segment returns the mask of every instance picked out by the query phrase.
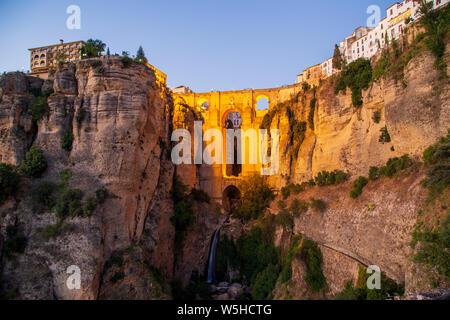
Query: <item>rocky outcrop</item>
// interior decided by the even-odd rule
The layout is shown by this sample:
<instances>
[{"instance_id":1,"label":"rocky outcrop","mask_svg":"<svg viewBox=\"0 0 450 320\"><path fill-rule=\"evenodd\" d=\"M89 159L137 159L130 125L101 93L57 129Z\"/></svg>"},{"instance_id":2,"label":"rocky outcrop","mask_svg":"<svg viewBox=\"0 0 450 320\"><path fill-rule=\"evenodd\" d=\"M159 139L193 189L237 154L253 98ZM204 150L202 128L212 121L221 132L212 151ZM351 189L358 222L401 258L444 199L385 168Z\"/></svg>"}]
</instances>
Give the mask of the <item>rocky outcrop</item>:
<instances>
[{"instance_id":1,"label":"rocky outcrop","mask_svg":"<svg viewBox=\"0 0 450 320\"><path fill-rule=\"evenodd\" d=\"M29 89L35 89L40 90L42 84L41 80L25 76L23 73L16 72L7 74L0 78L0 162L16 165L20 163L24 158L26 152L30 146L34 137L36 129L32 121L31 108L36 99Z\"/></svg>"},{"instance_id":2,"label":"rocky outcrop","mask_svg":"<svg viewBox=\"0 0 450 320\"><path fill-rule=\"evenodd\" d=\"M147 278L150 268L156 266L164 272L163 277L171 277L173 268L173 245L174 231L170 221L172 213L170 193L174 168L169 157L172 102L166 88L156 85L154 72L143 65L136 64L129 68L124 67L119 57L109 57L82 61L62 67L54 74L53 93L48 99L49 114L33 125L28 112L34 98L28 92L31 79L22 74L11 74L1 78L1 105L0 124L10 130L23 128L21 137L9 135L0 151L4 160L17 165L32 143L40 148L48 162L48 169L42 179L59 183L58 173L65 169L70 169L72 173L70 187L82 190L86 197L93 194L96 189L106 187L109 191L109 196L103 205L98 206L90 218L76 218L67 220L67 227L58 238L47 241L41 237L40 229L57 221L54 215L48 212L38 216L32 209L30 193L37 181L27 181L16 203L10 201L2 206L0 224L3 235L6 226L17 222L28 241L25 252L14 261L3 260L3 292L18 289L22 298L94 299L99 297L105 299L117 297L126 290L128 298L150 299L156 292L136 280L141 276ZM123 267L134 272L124 272L124 278L112 283L109 274L104 274L104 266L113 253L139 246L138 253L123 255ZM67 268L73 264L81 268L81 290L69 290L66 285ZM74 139L71 152L61 149L62 136L67 131L73 131ZM143 265L136 268L132 266L139 259ZM146 237L153 239L148 243L142 240ZM32 128L35 124L37 128L34 136ZM146 227L151 219L152 227ZM30 138L22 139L29 133ZM168 296L158 293L159 297Z\"/></svg>"}]
</instances>

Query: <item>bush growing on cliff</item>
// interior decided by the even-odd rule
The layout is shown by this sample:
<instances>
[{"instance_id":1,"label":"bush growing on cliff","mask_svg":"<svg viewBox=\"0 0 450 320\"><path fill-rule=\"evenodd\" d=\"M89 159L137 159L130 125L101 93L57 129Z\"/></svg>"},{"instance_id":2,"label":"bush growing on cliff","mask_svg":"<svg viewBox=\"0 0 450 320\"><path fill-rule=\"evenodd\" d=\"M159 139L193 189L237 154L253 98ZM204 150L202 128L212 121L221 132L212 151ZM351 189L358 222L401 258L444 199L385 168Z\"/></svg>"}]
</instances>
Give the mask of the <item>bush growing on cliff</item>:
<instances>
[{"instance_id":1,"label":"bush growing on cliff","mask_svg":"<svg viewBox=\"0 0 450 320\"><path fill-rule=\"evenodd\" d=\"M102 41L98 39L94 40L93 39L89 39L86 43L80 50L81 55L82 59L90 58L99 57L101 53L105 50L106 45Z\"/></svg>"},{"instance_id":2,"label":"bush growing on cliff","mask_svg":"<svg viewBox=\"0 0 450 320\"><path fill-rule=\"evenodd\" d=\"M19 229L17 225L8 225L6 228L6 239L4 244L4 248L3 248L5 256L9 260L13 258L15 254L20 254L24 252L28 241L27 238L19 233Z\"/></svg>"},{"instance_id":3,"label":"bush growing on cliff","mask_svg":"<svg viewBox=\"0 0 450 320\"><path fill-rule=\"evenodd\" d=\"M442 137L438 143L427 148L423 154L423 158L426 168L427 178L421 183L429 189L429 200L433 199L444 191L450 184L450 129L448 134L446 137Z\"/></svg>"},{"instance_id":4,"label":"bush growing on cliff","mask_svg":"<svg viewBox=\"0 0 450 320\"><path fill-rule=\"evenodd\" d=\"M177 175L174 175L172 188L171 193L174 204L174 214L170 219L175 228L176 234L176 241L179 245L184 235L184 231L190 226L194 224L195 220L195 216L192 208L192 204L187 193L187 186L182 183Z\"/></svg>"},{"instance_id":5,"label":"bush growing on cliff","mask_svg":"<svg viewBox=\"0 0 450 320\"><path fill-rule=\"evenodd\" d=\"M441 225L437 230L433 231L428 230L420 231L418 227L413 234L413 239L412 246L415 247L417 243L421 243L414 257L414 261L422 264L429 268L437 271L441 276L445 277L446 282L450 281L450 256L448 253L450 249L450 215L447 215L447 218L443 221Z\"/></svg>"},{"instance_id":6,"label":"bush growing on cliff","mask_svg":"<svg viewBox=\"0 0 450 320\"><path fill-rule=\"evenodd\" d=\"M74 217L83 216L83 210L81 201L83 197L83 192L78 189L66 189L59 195L58 200L55 206L55 213L58 218L62 220L69 216Z\"/></svg>"},{"instance_id":7,"label":"bush growing on cliff","mask_svg":"<svg viewBox=\"0 0 450 320\"><path fill-rule=\"evenodd\" d=\"M302 238L302 234L298 235L294 238L293 243L287 255L281 271L279 276L279 280L282 284L287 282L288 281L292 278L292 262L294 258L298 255L301 250L300 245Z\"/></svg>"},{"instance_id":8,"label":"bush growing on cliff","mask_svg":"<svg viewBox=\"0 0 450 320\"><path fill-rule=\"evenodd\" d=\"M199 190L194 188L191 191L191 195L195 201L199 202L210 203L211 199L209 195L205 192L203 190Z\"/></svg>"},{"instance_id":9,"label":"bush growing on cliff","mask_svg":"<svg viewBox=\"0 0 450 320\"><path fill-rule=\"evenodd\" d=\"M108 189L104 188L100 188L95 191L97 202L99 204L103 204L107 198L109 194L109 193Z\"/></svg>"},{"instance_id":10,"label":"bush growing on cliff","mask_svg":"<svg viewBox=\"0 0 450 320\"><path fill-rule=\"evenodd\" d=\"M294 199L291 204L290 208L289 208L291 215L297 218L298 217L302 214L307 212L309 205L306 201L297 199Z\"/></svg>"},{"instance_id":11,"label":"bush growing on cliff","mask_svg":"<svg viewBox=\"0 0 450 320\"><path fill-rule=\"evenodd\" d=\"M16 192L19 186L20 180L20 176L14 167L8 164L0 163L0 205Z\"/></svg>"},{"instance_id":12,"label":"bush growing on cliff","mask_svg":"<svg viewBox=\"0 0 450 320\"><path fill-rule=\"evenodd\" d=\"M404 293L404 286L395 282L387 277L382 271L381 276L381 289L377 289L371 290L367 288L367 280L370 275L366 272L366 268L359 266L359 272L356 286L354 286L353 281L348 281L345 286L344 290L339 293L335 295L334 300L386 300L393 297L398 296L402 296Z\"/></svg>"},{"instance_id":13,"label":"bush growing on cliff","mask_svg":"<svg viewBox=\"0 0 450 320\"><path fill-rule=\"evenodd\" d=\"M332 172L324 171L318 173L314 180L315 180L316 185L320 186L320 187L340 184L348 180L348 174L344 172L339 170L336 170Z\"/></svg>"},{"instance_id":14,"label":"bush growing on cliff","mask_svg":"<svg viewBox=\"0 0 450 320\"><path fill-rule=\"evenodd\" d=\"M73 130L65 130L63 134L61 144L62 149L63 149L69 152L72 150L72 146L74 139L74 135L72 131Z\"/></svg>"},{"instance_id":15,"label":"bush growing on cliff","mask_svg":"<svg viewBox=\"0 0 450 320\"><path fill-rule=\"evenodd\" d=\"M319 247L313 242L309 240L305 239L300 250L300 255L302 259L306 265L307 273L305 279L306 283L309 285L312 292L318 292L324 288L326 284L326 280L323 274L322 269L322 263L323 259L322 254Z\"/></svg>"},{"instance_id":16,"label":"bush growing on cliff","mask_svg":"<svg viewBox=\"0 0 450 320\"><path fill-rule=\"evenodd\" d=\"M359 107L363 104L362 97L362 90L368 89L370 83L372 79L372 69L370 61L364 58L360 58L352 62L344 67L338 79L337 84L335 90L335 95L342 91L344 94L347 87L351 89L352 93L352 102L355 107Z\"/></svg>"},{"instance_id":17,"label":"bush growing on cliff","mask_svg":"<svg viewBox=\"0 0 450 320\"><path fill-rule=\"evenodd\" d=\"M47 98L48 97L44 96L42 97L38 97L36 101L32 106L31 109L32 121L39 121L43 117L49 114L49 108L47 102Z\"/></svg>"},{"instance_id":18,"label":"bush growing on cliff","mask_svg":"<svg viewBox=\"0 0 450 320\"><path fill-rule=\"evenodd\" d=\"M351 198L355 199L359 197L362 193L363 188L367 185L369 181L366 177L361 176L354 182L353 187L353 188L350 192L350 194Z\"/></svg>"},{"instance_id":19,"label":"bush growing on cliff","mask_svg":"<svg viewBox=\"0 0 450 320\"><path fill-rule=\"evenodd\" d=\"M388 130L387 126L386 126L381 129L380 130L381 134L379 140L379 142L383 144L392 142L391 141L391 138L389 133Z\"/></svg>"},{"instance_id":20,"label":"bush growing on cliff","mask_svg":"<svg viewBox=\"0 0 450 320\"><path fill-rule=\"evenodd\" d=\"M241 273L250 283L254 283L256 276L270 265L277 265L279 261L279 249L275 248L272 237L267 237L266 231L259 227L254 227L247 236L245 235L238 239L236 246L240 267L239 269Z\"/></svg>"},{"instance_id":21,"label":"bush growing on cliff","mask_svg":"<svg viewBox=\"0 0 450 320\"><path fill-rule=\"evenodd\" d=\"M40 213L53 207L55 203L54 195L55 185L48 181L40 181L35 188L32 193L32 198L34 210Z\"/></svg>"},{"instance_id":22,"label":"bush growing on cliff","mask_svg":"<svg viewBox=\"0 0 450 320\"><path fill-rule=\"evenodd\" d=\"M271 299L271 294L276 284L278 276L278 268L274 265L270 264L269 266L256 276L255 282L252 291L252 297L256 300L260 300Z\"/></svg>"},{"instance_id":23,"label":"bush growing on cliff","mask_svg":"<svg viewBox=\"0 0 450 320\"><path fill-rule=\"evenodd\" d=\"M381 111L377 110L378 111L374 111L372 117L372 118L374 122L374 123L379 124L381 120Z\"/></svg>"},{"instance_id":24,"label":"bush growing on cliff","mask_svg":"<svg viewBox=\"0 0 450 320\"><path fill-rule=\"evenodd\" d=\"M303 142L305 138L305 134L307 129L307 123L305 122L299 122L296 120L291 120L290 123L291 128L292 132L292 144L291 155L296 158L298 157L298 153Z\"/></svg>"},{"instance_id":25,"label":"bush growing on cliff","mask_svg":"<svg viewBox=\"0 0 450 320\"><path fill-rule=\"evenodd\" d=\"M37 178L41 176L43 172L47 169L47 162L45 159L41 150L35 146L32 146L25 156L25 160L21 164L21 169L24 174L34 178Z\"/></svg>"},{"instance_id":26,"label":"bush growing on cliff","mask_svg":"<svg viewBox=\"0 0 450 320\"><path fill-rule=\"evenodd\" d=\"M242 201L240 205L233 214L235 218L236 217L247 221L253 219L258 219L265 211L269 207L270 203L275 197L274 193L270 186L267 183L264 177L258 175L254 175L241 182L240 187L242 194Z\"/></svg>"},{"instance_id":27,"label":"bush growing on cliff","mask_svg":"<svg viewBox=\"0 0 450 320\"><path fill-rule=\"evenodd\" d=\"M326 204L323 200L319 199L310 198L310 207L316 212L324 212L326 209Z\"/></svg>"},{"instance_id":28,"label":"bush growing on cliff","mask_svg":"<svg viewBox=\"0 0 450 320\"><path fill-rule=\"evenodd\" d=\"M308 117L308 121L310 129L314 131L315 130L314 123L315 113L317 100L318 99L314 98L310 101L310 109Z\"/></svg>"}]
</instances>

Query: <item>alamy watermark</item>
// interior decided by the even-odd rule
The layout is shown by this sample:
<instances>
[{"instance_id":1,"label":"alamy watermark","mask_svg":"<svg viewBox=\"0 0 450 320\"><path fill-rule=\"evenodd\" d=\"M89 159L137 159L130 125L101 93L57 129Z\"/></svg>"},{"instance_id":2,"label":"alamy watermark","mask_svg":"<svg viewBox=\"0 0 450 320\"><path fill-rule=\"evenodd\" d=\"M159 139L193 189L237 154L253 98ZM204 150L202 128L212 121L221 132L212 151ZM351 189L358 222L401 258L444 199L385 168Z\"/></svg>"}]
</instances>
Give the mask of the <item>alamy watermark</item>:
<instances>
[{"instance_id":1,"label":"alamy watermark","mask_svg":"<svg viewBox=\"0 0 450 320\"><path fill-rule=\"evenodd\" d=\"M81 8L77 5L71 5L67 7L66 12L66 13L70 15L67 19L66 21L66 25L69 30L80 30L81 28Z\"/></svg>"},{"instance_id":2,"label":"alamy watermark","mask_svg":"<svg viewBox=\"0 0 450 320\"><path fill-rule=\"evenodd\" d=\"M188 164L188 165L195 164L219 165L220 164L232 165L236 164L240 165L247 164L253 165L262 164L261 175L274 175L278 173L279 169L279 142L280 144L279 129L274 129L270 130L270 136L265 128L258 131L254 129L243 130L241 129L227 129L225 141L226 145L225 151L226 155L225 160L223 155L224 145L224 139L222 131L218 129L210 129L203 133L202 124L201 120L194 123L194 155L192 158L192 137L190 131L185 129L176 129L172 134L172 142L179 142L173 149L171 155L172 161L175 165ZM269 139L271 140L270 149L268 144ZM210 143L203 148L205 143Z\"/></svg>"},{"instance_id":3,"label":"alamy watermark","mask_svg":"<svg viewBox=\"0 0 450 320\"><path fill-rule=\"evenodd\" d=\"M81 271L79 267L75 265L72 265L67 268L66 273L70 275L67 279L66 284L67 288L70 290L79 290L81 287Z\"/></svg>"}]
</instances>

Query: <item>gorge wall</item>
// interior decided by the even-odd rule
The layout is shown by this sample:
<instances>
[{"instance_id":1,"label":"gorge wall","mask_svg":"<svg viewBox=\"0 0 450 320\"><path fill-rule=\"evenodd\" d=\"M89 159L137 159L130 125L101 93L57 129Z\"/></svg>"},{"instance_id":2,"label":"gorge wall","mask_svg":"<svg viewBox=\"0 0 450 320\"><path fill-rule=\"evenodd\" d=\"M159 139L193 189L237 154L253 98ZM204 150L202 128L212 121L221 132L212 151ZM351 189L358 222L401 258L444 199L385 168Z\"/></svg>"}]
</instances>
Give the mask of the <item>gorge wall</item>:
<instances>
[{"instance_id":1,"label":"gorge wall","mask_svg":"<svg viewBox=\"0 0 450 320\"><path fill-rule=\"evenodd\" d=\"M152 280L151 269L145 266L155 266L168 276L173 273L173 246L174 230L170 220L172 209L170 193L174 169L167 150L170 146L171 98L166 88L157 86L154 72L139 64L126 69L119 58L109 57L66 65L58 70L49 80L43 83L19 73L8 74L1 79L0 125L3 135L1 151L2 161L18 165L32 144L41 148L48 163L48 169L41 179L59 183L58 174L68 168L73 172L69 187L81 189L87 197L100 187L109 189L109 198L88 218L75 218L70 221L70 229L55 239L45 241L38 230L57 221L52 213L35 214L31 205L31 191L37 182L27 179L14 199L10 199L2 206L0 223L3 235L7 225L17 224L28 239L26 252L13 261L3 259L2 288L4 292L18 289L22 298L92 299L125 296L132 298L152 298L156 286L146 283ZM30 112L35 99L28 89L42 87L42 93L47 88L53 88L54 92L48 99L49 113L36 123L32 122ZM111 256L125 252L120 271L114 270L126 278L135 277L134 281L125 281L120 284L112 283L109 278L114 274L104 268ZM71 264L81 268L82 290L68 290L66 285L67 269ZM71 153L61 149L61 139L65 131L73 131L74 139ZM151 224L147 221L151 214Z\"/></svg>"}]
</instances>

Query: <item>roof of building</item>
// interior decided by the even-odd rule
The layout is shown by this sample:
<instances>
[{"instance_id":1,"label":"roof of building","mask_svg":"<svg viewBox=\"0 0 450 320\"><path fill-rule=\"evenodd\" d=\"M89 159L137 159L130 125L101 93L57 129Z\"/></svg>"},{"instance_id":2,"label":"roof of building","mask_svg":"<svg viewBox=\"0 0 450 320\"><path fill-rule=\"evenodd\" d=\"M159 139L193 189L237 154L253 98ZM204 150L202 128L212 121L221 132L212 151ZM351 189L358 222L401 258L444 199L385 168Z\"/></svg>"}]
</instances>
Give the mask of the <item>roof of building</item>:
<instances>
[{"instance_id":1,"label":"roof of building","mask_svg":"<svg viewBox=\"0 0 450 320\"><path fill-rule=\"evenodd\" d=\"M51 45L39 47L28 49L30 51L38 49L48 48L58 46L64 45L68 45L72 44L81 43L85 44L85 42L81 40L77 41L70 42Z\"/></svg>"}]
</instances>

